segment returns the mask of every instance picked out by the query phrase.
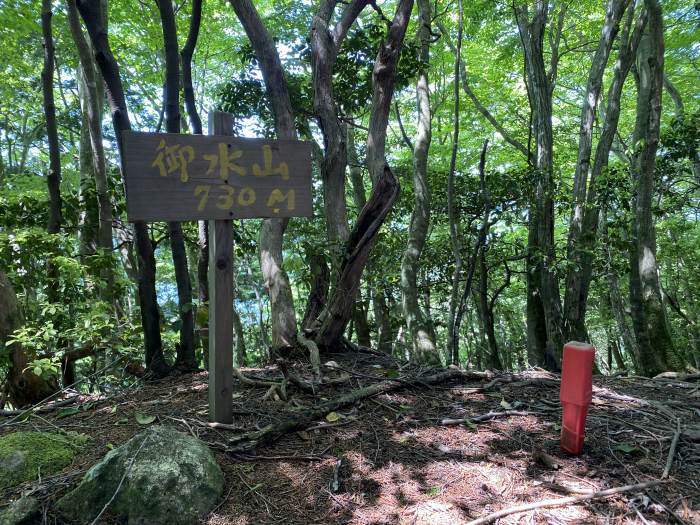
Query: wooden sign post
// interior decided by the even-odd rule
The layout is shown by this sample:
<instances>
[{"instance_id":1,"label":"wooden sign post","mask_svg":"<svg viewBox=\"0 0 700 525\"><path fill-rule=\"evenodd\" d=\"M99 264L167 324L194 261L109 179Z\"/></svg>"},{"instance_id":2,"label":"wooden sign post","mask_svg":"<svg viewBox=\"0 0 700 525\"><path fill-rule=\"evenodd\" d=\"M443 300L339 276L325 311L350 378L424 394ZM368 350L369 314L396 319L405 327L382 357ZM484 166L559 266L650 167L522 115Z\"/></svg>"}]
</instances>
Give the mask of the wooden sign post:
<instances>
[{"instance_id":1,"label":"wooden sign post","mask_svg":"<svg viewBox=\"0 0 700 525\"><path fill-rule=\"evenodd\" d=\"M209 415L211 422L232 423L233 318L233 243L232 218L312 216L311 171L311 144L301 141L253 139L233 137L233 117L228 113L211 112L209 116L209 135L194 135L124 132L123 147L127 213L129 221L168 221L209 220Z\"/></svg>"}]
</instances>

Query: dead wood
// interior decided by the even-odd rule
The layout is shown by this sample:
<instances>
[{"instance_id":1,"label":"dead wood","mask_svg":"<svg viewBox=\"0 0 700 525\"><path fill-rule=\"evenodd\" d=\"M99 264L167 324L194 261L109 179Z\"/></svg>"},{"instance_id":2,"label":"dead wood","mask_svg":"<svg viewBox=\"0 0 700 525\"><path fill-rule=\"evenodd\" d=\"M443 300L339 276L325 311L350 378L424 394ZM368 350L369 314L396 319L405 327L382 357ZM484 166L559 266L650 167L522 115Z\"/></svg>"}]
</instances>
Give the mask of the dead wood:
<instances>
[{"instance_id":1,"label":"dead wood","mask_svg":"<svg viewBox=\"0 0 700 525\"><path fill-rule=\"evenodd\" d=\"M266 426L259 430L245 433L229 439L229 445L227 451L233 453L248 452L258 447L276 441L288 433L304 429L328 414L367 398L411 386L428 385L438 384L458 379L465 380L484 379L490 377L487 372L464 371L457 369L448 369L429 375L404 378L379 382L353 391L320 404L310 409L290 411L288 416L280 421Z\"/></svg>"},{"instance_id":2,"label":"dead wood","mask_svg":"<svg viewBox=\"0 0 700 525\"><path fill-rule=\"evenodd\" d=\"M493 522L503 517L510 515L546 507L557 507L588 500L605 498L614 495L626 492L640 491L663 483L660 479L649 482L623 486L595 492L590 492L582 495L551 499L544 500L537 502L512 507L495 512L467 523L467 525L481 525Z\"/></svg>"}]
</instances>

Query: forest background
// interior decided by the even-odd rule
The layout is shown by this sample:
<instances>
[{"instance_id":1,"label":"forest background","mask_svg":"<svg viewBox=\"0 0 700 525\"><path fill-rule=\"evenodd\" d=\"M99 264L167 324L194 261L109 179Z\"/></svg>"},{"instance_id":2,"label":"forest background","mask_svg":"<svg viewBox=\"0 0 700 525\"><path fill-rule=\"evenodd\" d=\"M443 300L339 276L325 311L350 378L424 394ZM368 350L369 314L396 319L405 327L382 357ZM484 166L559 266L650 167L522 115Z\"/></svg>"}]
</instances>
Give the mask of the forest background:
<instances>
[{"instance_id":1,"label":"forest background","mask_svg":"<svg viewBox=\"0 0 700 525\"><path fill-rule=\"evenodd\" d=\"M698 198L700 194L699 107L700 5L689 0L513 2L336 2L266 1L100 2L10 0L0 5L0 285L2 399L20 405L38 401L51 391L102 371L99 382L115 386L143 370L156 376L206 366L207 285L207 229L205 223L127 223L118 152L120 129L198 133L212 110L232 113L236 135L304 139L314 142L314 219L235 221L235 350L237 366L260 364L289 351L368 347L415 361L514 370L534 365L557 369L564 340L591 340L599 349L597 367L605 373L629 370L645 375L700 366ZM102 83L112 53L120 75Z\"/></svg>"}]
</instances>

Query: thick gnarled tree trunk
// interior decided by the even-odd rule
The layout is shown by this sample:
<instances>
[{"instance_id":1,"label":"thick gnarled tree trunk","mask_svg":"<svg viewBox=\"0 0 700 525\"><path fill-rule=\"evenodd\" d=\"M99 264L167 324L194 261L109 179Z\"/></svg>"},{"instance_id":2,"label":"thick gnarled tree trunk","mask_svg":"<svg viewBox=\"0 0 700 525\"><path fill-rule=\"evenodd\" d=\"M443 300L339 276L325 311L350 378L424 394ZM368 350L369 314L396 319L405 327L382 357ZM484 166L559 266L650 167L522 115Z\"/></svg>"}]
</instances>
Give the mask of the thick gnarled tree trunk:
<instances>
[{"instance_id":1,"label":"thick gnarled tree trunk","mask_svg":"<svg viewBox=\"0 0 700 525\"><path fill-rule=\"evenodd\" d=\"M373 183L373 189L369 199L360 214L347 242L345 255L339 272L339 276L325 310L321 315L321 325L314 339L319 347L329 349L338 346L353 312L355 299L368 256L377 234L399 193L398 181L385 161L385 148L386 134L399 56L414 0L400 0L386 38L379 50L373 70L373 93L367 145L367 163Z\"/></svg>"}]
</instances>

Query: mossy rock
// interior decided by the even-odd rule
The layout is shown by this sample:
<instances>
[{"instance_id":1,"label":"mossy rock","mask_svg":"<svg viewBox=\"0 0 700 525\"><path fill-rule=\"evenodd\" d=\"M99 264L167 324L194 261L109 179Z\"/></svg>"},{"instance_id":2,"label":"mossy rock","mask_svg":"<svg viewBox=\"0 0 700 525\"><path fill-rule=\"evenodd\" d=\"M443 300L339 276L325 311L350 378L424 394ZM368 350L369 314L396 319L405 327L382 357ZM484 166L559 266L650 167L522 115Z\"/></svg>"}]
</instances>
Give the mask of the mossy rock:
<instances>
[{"instance_id":1,"label":"mossy rock","mask_svg":"<svg viewBox=\"0 0 700 525\"><path fill-rule=\"evenodd\" d=\"M108 452L102 460L91 468L77 487L57 502L57 508L65 517L77 523L91 523L108 502L110 512L126 519L130 525L186 525L199 523L200 517L212 509L223 493L223 474L212 453L204 443L190 435L163 426L153 426L136 435L123 445Z\"/></svg>"},{"instance_id":2,"label":"mossy rock","mask_svg":"<svg viewBox=\"0 0 700 525\"><path fill-rule=\"evenodd\" d=\"M36 498L30 497L22 497L9 505L4 511L0 512L0 525L29 525L41 523L40 508L39 502Z\"/></svg>"},{"instance_id":3,"label":"mossy rock","mask_svg":"<svg viewBox=\"0 0 700 525\"><path fill-rule=\"evenodd\" d=\"M41 432L16 432L0 437L0 491L26 481L37 479L40 475L45 476L58 472L70 464L76 455L89 438L81 434L71 433L64 434Z\"/></svg>"}]
</instances>

